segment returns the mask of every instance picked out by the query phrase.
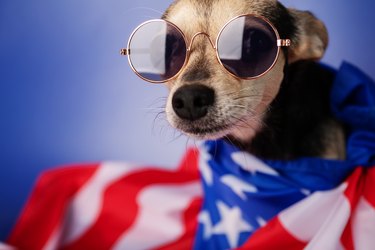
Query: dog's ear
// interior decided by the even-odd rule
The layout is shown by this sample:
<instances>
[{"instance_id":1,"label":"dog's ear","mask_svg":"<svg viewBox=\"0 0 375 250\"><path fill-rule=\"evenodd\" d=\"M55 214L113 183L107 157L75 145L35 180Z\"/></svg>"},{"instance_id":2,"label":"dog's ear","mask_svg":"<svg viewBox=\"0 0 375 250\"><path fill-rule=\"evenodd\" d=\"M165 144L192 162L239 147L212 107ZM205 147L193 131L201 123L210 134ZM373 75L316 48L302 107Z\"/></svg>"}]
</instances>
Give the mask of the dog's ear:
<instances>
[{"instance_id":1,"label":"dog's ear","mask_svg":"<svg viewBox=\"0 0 375 250\"><path fill-rule=\"evenodd\" d=\"M301 11L293 9L289 9L290 14L293 16L296 22L297 32L297 38L292 43L290 50L289 57L289 61L293 62L301 60L318 60L322 58L325 52L328 45L328 33L325 25L310 12L306 11Z\"/></svg>"}]
</instances>

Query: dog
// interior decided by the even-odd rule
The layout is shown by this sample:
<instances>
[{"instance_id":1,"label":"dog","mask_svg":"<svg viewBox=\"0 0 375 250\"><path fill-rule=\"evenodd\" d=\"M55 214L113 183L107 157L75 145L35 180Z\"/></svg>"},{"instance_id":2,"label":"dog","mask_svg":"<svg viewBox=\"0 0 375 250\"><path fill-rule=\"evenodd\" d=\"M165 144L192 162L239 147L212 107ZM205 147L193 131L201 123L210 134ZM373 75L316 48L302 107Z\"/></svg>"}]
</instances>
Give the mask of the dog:
<instances>
[{"instance_id":1,"label":"dog","mask_svg":"<svg viewBox=\"0 0 375 250\"><path fill-rule=\"evenodd\" d=\"M317 61L323 56L328 44L328 33L323 23L310 12L288 9L278 2L270 0L254 0L250 1L234 0L229 1L217 0L180 0L175 2L167 9L162 18L176 25L191 43L191 50L185 66L175 78L165 83L169 90L169 95L165 109L170 124L190 137L207 140L223 138L256 156L263 158L289 160L301 157L318 157L328 159L345 159L345 128L330 114L329 95L333 77L331 72L318 65ZM213 42L226 22L232 18L244 14L253 14L267 19L277 30L282 38L289 38L292 46L282 49L273 67L264 75L255 79L239 79L228 74L215 58L215 51Z\"/></svg>"}]
</instances>

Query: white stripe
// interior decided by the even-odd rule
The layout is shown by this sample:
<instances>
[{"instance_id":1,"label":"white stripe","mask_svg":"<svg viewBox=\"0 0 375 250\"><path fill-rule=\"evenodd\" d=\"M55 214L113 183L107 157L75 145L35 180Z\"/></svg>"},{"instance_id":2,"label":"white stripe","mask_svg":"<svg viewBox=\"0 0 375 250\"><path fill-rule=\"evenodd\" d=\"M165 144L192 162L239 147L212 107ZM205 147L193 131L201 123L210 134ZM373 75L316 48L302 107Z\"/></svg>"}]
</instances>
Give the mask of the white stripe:
<instances>
[{"instance_id":1,"label":"white stripe","mask_svg":"<svg viewBox=\"0 0 375 250\"><path fill-rule=\"evenodd\" d=\"M354 215L352 227L354 246L356 250L370 250L375 249L375 209L365 198L361 198L358 205Z\"/></svg>"},{"instance_id":2,"label":"white stripe","mask_svg":"<svg viewBox=\"0 0 375 250\"><path fill-rule=\"evenodd\" d=\"M0 250L16 250L16 248L12 247L13 246L7 245L5 244L0 242Z\"/></svg>"},{"instance_id":3,"label":"white stripe","mask_svg":"<svg viewBox=\"0 0 375 250\"><path fill-rule=\"evenodd\" d=\"M345 196L341 194L337 199L336 203L332 204L332 208L326 219L319 230L313 238L305 248L305 250L319 250L324 249L341 250L345 249L341 242L341 237L350 217L351 207L349 202ZM313 215L310 216L313 218Z\"/></svg>"},{"instance_id":4,"label":"white stripe","mask_svg":"<svg viewBox=\"0 0 375 250\"><path fill-rule=\"evenodd\" d=\"M350 204L349 202L343 193L347 186L346 182L334 190L322 192L316 192L288 209L280 213L279 218L281 223L285 229L297 239L304 242L309 242L309 245L304 249L343 249L340 239L350 216Z\"/></svg>"},{"instance_id":5,"label":"white stripe","mask_svg":"<svg viewBox=\"0 0 375 250\"><path fill-rule=\"evenodd\" d=\"M58 244L59 244L61 237L61 229L60 224L54 231L46 243L43 247L42 250L54 250L59 248Z\"/></svg>"},{"instance_id":6,"label":"white stripe","mask_svg":"<svg viewBox=\"0 0 375 250\"><path fill-rule=\"evenodd\" d=\"M153 249L172 242L178 239L184 232L184 227L183 214L194 198L201 195L201 187L199 182L192 182L187 184L161 185L154 185L147 188L140 193L137 199L139 206L139 212L135 222L130 229L121 236L113 248L118 250L127 249L137 250L146 249Z\"/></svg>"},{"instance_id":7,"label":"white stripe","mask_svg":"<svg viewBox=\"0 0 375 250\"><path fill-rule=\"evenodd\" d=\"M101 211L103 199L103 194L109 185L122 178L134 170L140 171L143 170L134 165L115 163L103 163L98 169L94 175L79 191L72 200L68 213L67 219L64 226L64 237L62 240L62 245L66 245L73 242L81 237L96 221Z\"/></svg>"}]
</instances>

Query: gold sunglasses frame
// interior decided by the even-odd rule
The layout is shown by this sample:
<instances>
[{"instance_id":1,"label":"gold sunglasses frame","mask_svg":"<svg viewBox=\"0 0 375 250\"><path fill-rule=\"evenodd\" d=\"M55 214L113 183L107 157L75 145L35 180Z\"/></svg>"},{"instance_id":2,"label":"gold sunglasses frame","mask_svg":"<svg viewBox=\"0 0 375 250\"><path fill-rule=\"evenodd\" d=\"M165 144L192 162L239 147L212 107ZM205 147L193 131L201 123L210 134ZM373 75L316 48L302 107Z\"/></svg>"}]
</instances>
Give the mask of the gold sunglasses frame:
<instances>
[{"instance_id":1,"label":"gold sunglasses frame","mask_svg":"<svg viewBox=\"0 0 375 250\"><path fill-rule=\"evenodd\" d=\"M190 54L192 50L192 46L194 41L197 36L202 35L206 36L216 53L216 58L225 71L234 77L238 79L246 80L250 80L255 79L261 77L269 72L273 68L277 61L279 56L281 47L287 47L291 46L291 39L281 39L279 34L277 30L271 22L265 18L261 16L252 14L243 14L232 18L224 24L217 36L215 43L214 44L210 36L210 35L204 32L198 32L194 34L189 43L185 35L181 29L176 25L168 20L160 19L153 19L142 23L136 27L130 36L127 44L127 48L121 49L120 54L124 56L128 56L128 61L131 68L136 75L145 81L152 83L164 83L172 80L178 77L179 74L185 69L186 65L189 60ZM277 53L273 62L271 66L264 72L256 76L250 77L240 77L234 74L227 69L221 61L218 49L219 38L226 27L233 21L239 18L248 16L258 18L262 20L270 26L274 32L276 36L277 42ZM153 22L163 22L168 24L175 28L181 35L185 43L186 47L186 51L185 60L179 71L173 76L165 80L159 81L151 80L144 77L136 70L131 60L131 51L130 46L133 38L136 32L145 25Z\"/></svg>"}]
</instances>

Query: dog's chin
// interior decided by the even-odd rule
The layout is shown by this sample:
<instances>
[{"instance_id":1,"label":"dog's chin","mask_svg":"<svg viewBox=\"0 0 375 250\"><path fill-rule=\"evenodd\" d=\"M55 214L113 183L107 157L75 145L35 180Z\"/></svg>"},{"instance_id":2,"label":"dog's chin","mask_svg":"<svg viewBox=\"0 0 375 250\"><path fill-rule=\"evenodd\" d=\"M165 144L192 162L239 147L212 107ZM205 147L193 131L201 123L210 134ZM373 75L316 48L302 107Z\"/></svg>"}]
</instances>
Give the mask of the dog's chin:
<instances>
[{"instance_id":1,"label":"dog's chin","mask_svg":"<svg viewBox=\"0 0 375 250\"><path fill-rule=\"evenodd\" d=\"M188 137L199 140L215 140L223 138L229 135L230 134L230 130L229 128L219 127L213 127L211 128L195 128L183 130L179 130L182 132L188 136Z\"/></svg>"},{"instance_id":2,"label":"dog's chin","mask_svg":"<svg viewBox=\"0 0 375 250\"><path fill-rule=\"evenodd\" d=\"M224 125L198 126L182 124L179 124L174 127L189 137L198 140L215 140L227 137L231 137L243 142L251 140L255 135L259 128L259 124L250 124L246 123L241 122L241 123Z\"/></svg>"}]
</instances>

